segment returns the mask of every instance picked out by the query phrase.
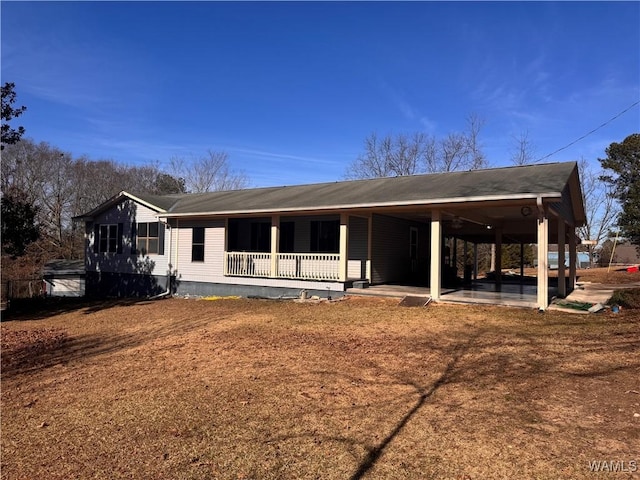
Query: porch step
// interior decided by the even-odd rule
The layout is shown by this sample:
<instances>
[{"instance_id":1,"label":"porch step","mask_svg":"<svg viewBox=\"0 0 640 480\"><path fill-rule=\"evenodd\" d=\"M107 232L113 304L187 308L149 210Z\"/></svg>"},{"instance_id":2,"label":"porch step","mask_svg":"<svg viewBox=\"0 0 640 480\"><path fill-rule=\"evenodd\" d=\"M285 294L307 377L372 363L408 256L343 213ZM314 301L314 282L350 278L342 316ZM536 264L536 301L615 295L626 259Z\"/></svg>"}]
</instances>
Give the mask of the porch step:
<instances>
[{"instance_id":1,"label":"porch step","mask_svg":"<svg viewBox=\"0 0 640 480\"><path fill-rule=\"evenodd\" d=\"M367 280L359 280L353 282L353 288L355 288L364 289L369 287L369 281Z\"/></svg>"}]
</instances>

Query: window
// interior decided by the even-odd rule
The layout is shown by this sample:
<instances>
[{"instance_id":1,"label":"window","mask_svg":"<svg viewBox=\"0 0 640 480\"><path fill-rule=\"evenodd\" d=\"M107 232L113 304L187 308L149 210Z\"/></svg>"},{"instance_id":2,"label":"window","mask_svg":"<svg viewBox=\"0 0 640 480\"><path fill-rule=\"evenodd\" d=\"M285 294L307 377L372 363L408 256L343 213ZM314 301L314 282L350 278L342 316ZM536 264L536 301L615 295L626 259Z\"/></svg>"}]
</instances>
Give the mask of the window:
<instances>
[{"instance_id":1,"label":"window","mask_svg":"<svg viewBox=\"0 0 640 480\"><path fill-rule=\"evenodd\" d=\"M279 252L286 253L294 253L294 242L295 222L290 221L288 222L280 222L280 237Z\"/></svg>"},{"instance_id":2,"label":"window","mask_svg":"<svg viewBox=\"0 0 640 480\"><path fill-rule=\"evenodd\" d=\"M149 222L147 223L137 223L137 252L143 255L160 253L159 228L158 222Z\"/></svg>"},{"instance_id":3,"label":"window","mask_svg":"<svg viewBox=\"0 0 640 480\"><path fill-rule=\"evenodd\" d=\"M122 253L122 224L105 224L103 225L96 225L95 230L95 244L98 248L98 252L103 253Z\"/></svg>"},{"instance_id":4,"label":"window","mask_svg":"<svg viewBox=\"0 0 640 480\"><path fill-rule=\"evenodd\" d=\"M227 251L237 251L241 250L240 244L239 231L239 219L229 219L227 225L228 225L227 244Z\"/></svg>"},{"instance_id":5,"label":"window","mask_svg":"<svg viewBox=\"0 0 640 480\"><path fill-rule=\"evenodd\" d=\"M325 253L339 253L339 223L338 219L333 221L311 221L311 238L310 251L312 252Z\"/></svg>"},{"instance_id":6,"label":"window","mask_svg":"<svg viewBox=\"0 0 640 480\"><path fill-rule=\"evenodd\" d=\"M264 222L251 222L251 241L250 250L256 252L270 252L271 236L271 224Z\"/></svg>"},{"instance_id":7,"label":"window","mask_svg":"<svg viewBox=\"0 0 640 480\"><path fill-rule=\"evenodd\" d=\"M200 262L204 261L205 230L205 227L192 227L192 261L195 262L199 261Z\"/></svg>"}]
</instances>

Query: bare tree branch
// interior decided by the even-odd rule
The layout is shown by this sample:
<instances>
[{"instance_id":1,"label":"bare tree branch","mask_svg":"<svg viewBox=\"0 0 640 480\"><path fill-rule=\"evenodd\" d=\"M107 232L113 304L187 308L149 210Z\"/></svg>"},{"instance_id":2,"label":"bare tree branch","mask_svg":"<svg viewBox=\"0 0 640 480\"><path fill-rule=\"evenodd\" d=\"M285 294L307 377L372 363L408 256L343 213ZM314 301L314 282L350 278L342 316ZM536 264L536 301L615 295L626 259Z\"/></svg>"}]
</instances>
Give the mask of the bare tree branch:
<instances>
[{"instance_id":1,"label":"bare tree branch","mask_svg":"<svg viewBox=\"0 0 640 480\"><path fill-rule=\"evenodd\" d=\"M524 131L518 136L512 136L513 145L511 149L511 160L513 164L519 166L531 164L535 158L535 147L529 137L529 131Z\"/></svg>"},{"instance_id":2,"label":"bare tree branch","mask_svg":"<svg viewBox=\"0 0 640 480\"><path fill-rule=\"evenodd\" d=\"M577 230L582 238L596 241L596 245L588 245L588 250L590 257L590 261L593 262L594 258L595 249L600 247L607 238L610 230L615 224L618 211L617 203L608 190L609 186L599 179L603 172L594 170L586 159L581 158L578 164L579 174L581 181L582 190L586 216L586 224Z\"/></svg>"},{"instance_id":3,"label":"bare tree branch","mask_svg":"<svg viewBox=\"0 0 640 480\"><path fill-rule=\"evenodd\" d=\"M248 179L244 172L232 170L229 164L227 152L208 150L206 154L200 157L193 158L189 164L181 157L172 157L170 160L170 173L175 177L184 179L186 190L192 193L200 193L213 191L230 190L244 188L249 185Z\"/></svg>"},{"instance_id":4,"label":"bare tree branch","mask_svg":"<svg viewBox=\"0 0 640 480\"><path fill-rule=\"evenodd\" d=\"M380 139L376 133L371 134L364 140L364 153L358 156L347 168L345 177L351 179L412 175L420 173L431 173L484 168L487 164L480 141L480 132L484 122L476 115L470 115L467 119L467 131L460 133L451 133L439 140L422 132L416 132L410 135L402 134L393 135L389 134Z\"/></svg>"}]
</instances>

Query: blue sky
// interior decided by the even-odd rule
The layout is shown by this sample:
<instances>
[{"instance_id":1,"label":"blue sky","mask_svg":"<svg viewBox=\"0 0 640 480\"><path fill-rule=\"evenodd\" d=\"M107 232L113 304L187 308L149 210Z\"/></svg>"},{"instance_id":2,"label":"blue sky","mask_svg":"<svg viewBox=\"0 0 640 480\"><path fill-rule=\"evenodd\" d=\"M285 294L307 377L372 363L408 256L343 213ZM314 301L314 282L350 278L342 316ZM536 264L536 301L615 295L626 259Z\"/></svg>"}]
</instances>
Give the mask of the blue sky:
<instances>
[{"instance_id":1,"label":"blue sky","mask_svg":"<svg viewBox=\"0 0 640 480\"><path fill-rule=\"evenodd\" d=\"M509 165L515 137L527 131L538 158L563 147L596 128L640 100L640 2L392 2L258 2L1 2L2 82L15 82L18 104L29 108L14 124L24 126L30 139L45 141L76 156L114 160L134 166L157 162L162 168L173 155L188 159L210 150L227 150L233 168L244 170L255 187L342 180L347 165L361 153L366 135L422 131L440 137L465 128L467 115L476 114L485 121L480 141L491 166ZM603 157L606 146L640 130L640 106L635 106L591 135L544 161L562 161Z\"/></svg>"}]
</instances>

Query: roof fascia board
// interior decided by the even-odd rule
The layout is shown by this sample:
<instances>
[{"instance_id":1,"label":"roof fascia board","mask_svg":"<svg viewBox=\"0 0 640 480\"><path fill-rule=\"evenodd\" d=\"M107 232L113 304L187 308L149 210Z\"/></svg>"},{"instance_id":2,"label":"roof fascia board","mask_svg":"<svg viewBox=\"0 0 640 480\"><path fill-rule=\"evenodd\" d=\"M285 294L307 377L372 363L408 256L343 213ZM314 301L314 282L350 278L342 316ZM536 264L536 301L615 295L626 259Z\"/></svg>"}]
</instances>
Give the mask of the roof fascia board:
<instances>
[{"instance_id":1,"label":"roof fascia board","mask_svg":"<svg viewBox=\"0 0 640 480\"><path fill-rule=\"evenodd\" d=\"M86 214L75 217L71 220L80 221L88 221L93 220L96 216L121 202L123 198L127 198L160 213L166 212L166 210L143 200L125 191L120 192Z\"/></svg>"},{"instance_id":2,"label":"roof fascia board","mask_svg":"<svg viewBox=\"0 0 640 480\"><path fill-rule=\"evenodd\" d=\"M126 192L123 192L126 196L132 200L160 213L162 213L166 212L166 210L159 207L143 200L133 195Z\"/></svg>"},{"instance_id":3,"label":"roof fascia board","mask_svg":"<svg viewBox=\"0 0 640 480\"><path fill-rule=\"evenodd\" d=\"M412 207L416 206L441 208L444 206L468 203L475 203L524 200L534 200L541 197L545 202L554 200L562 197L561 192L547 192L545 193L539 193L508 195L496 195L434 199L428 201L367 203L360 204L340 205L333 205L318 207L293 207L275 210L270 209L234 210L220 211L188 212L182 213L162 212L157 216L169 218L194 217L225 216L251 214L294 213L297 212L320 211L342 211L346 209L368 209L390 207Z\"/></svg>"}]
</instances>

